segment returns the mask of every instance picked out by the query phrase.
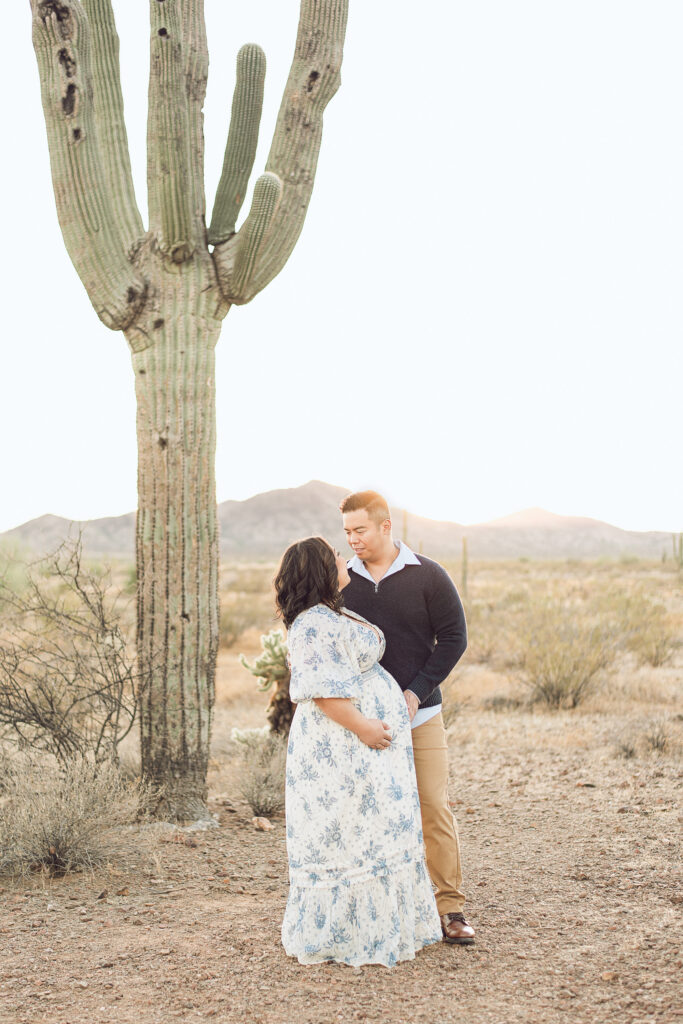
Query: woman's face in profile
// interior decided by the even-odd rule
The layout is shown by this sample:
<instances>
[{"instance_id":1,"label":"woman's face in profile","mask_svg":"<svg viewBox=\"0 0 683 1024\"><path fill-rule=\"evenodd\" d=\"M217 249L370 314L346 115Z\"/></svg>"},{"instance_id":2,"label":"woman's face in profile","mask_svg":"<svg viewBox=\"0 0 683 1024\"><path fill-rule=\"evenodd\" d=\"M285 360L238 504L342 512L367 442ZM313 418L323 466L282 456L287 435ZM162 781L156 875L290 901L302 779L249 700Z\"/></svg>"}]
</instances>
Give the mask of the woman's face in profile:
<instances>
[{"instance_id":1,"label":"woman's face in profile","mask_svg":"<svg viewBox=\"0 0 683 1024\"><path fill-rule=\"evenodd\" d=\"M335 558L338 575L338 583L340 591L351 582L345 558L336 549L332 548Z\"/></svg>"}]
</instances>

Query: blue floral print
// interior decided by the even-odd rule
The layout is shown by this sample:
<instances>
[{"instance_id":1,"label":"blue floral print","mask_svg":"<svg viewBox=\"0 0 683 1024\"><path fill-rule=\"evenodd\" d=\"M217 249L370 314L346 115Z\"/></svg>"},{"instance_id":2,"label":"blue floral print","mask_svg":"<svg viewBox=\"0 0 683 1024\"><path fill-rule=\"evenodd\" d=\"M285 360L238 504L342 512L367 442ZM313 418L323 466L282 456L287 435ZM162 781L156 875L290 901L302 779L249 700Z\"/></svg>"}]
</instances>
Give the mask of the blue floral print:
<instances>
[{"instance_id":1,"label":"blue floral print","mask_svg":"<svg viewBox=\"0 0 683 1024\"><path fill-rule=\"evenodd\" d=\"M290 891L281 934L286 951L304 964L333 960L353 965L376 963L391 967L399 961L414 958L416 951L442 937L430 881L425 868L409 721L404 698L396 682L377 664L384 651L383 637L359 615L339 615L321 604L301 614L290 627L288 641L292 673L289 693L298 705L291 728L287 762L287 842L289 858ZM389 724L393 742L387 750L373 750L321 711L313 702L316 697L347 697L369 718L381 718Z\"/></svg>"}]
</instances>

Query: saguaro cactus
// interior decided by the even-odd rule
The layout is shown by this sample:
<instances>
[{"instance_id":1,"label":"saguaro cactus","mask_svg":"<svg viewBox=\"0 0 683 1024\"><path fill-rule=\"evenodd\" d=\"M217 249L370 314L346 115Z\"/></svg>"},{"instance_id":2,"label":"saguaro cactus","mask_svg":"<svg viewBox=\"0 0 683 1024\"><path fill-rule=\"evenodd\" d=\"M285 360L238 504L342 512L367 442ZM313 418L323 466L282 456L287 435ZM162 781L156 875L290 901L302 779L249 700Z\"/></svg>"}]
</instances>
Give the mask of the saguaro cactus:
<instances>
[{"instance_id":1,"label":"saguaro cactus","mask_svg":"<svg viewBox=\"0 0 683 1024\"><path fill-rule=\"evenodd\" d=\"M218 540L215 488L215 399L214 348L229 306L248 302L283 268L301 231L312 189L321 139L323 110L339 85L348 0L302 0L295 52L264 174L257 180L250 212L238 231L236 225L255 158L266 60L258 45L240 49L225 159L208 234L205 223L202 111L208 67L203 0L150 0L151 52L147 146L149 225L145 232L135 199L123 114L116 31L111 0L30 0L57 210L67 250L101 320L111 329L123 331L132 352L137 397L138 475L137 559L138 577L138 659L146 687L141 706L142 761L145 774L164 789L160 814L185 820L205 815L206 781L218 635Z\"/></svg>"}]
</instances>

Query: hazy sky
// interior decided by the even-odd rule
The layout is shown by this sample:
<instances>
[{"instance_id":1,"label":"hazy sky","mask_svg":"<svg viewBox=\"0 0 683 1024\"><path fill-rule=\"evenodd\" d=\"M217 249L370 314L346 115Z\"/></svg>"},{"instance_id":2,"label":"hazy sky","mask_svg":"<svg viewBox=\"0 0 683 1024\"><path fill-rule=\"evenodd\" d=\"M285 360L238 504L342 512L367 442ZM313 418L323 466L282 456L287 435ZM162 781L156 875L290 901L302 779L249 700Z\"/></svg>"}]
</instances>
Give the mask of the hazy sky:
<instances>
[{"instance_id":1,"label":"hazy sky","mask_svg":"<svg viewBox=\"0 0 683 1024\"><path fill-rule=\"evenodd\" d=\"M536 504L560 513L594 516L633 529L683 530L683 484L680 470L683 307L683 64L680 58L683 12L680 0L473 0L463 3L351 0L341 89L327 109L322 149L309 216L294 254L283 271L250 305L229 311L218 346L218 500L321 479L354 489L372 485L414 513L466 522L481 521ZM136 505L136 458L133 377L125 339L100 325L63 247L54 209L28 2L6 4L2 70L5 155L2 162L4 343L0 431L4 442L0 531L47 512L79 519L124 513ZM211 65L205 120L207 200L211 208L227 131L236 51L247 40L262 44L270 61L257 174L264 165L296 34L298 0L206 0ZM127 119L139 204L145 210L147 4L113 0L120 30Z\"/></svg>"}]
</instances>

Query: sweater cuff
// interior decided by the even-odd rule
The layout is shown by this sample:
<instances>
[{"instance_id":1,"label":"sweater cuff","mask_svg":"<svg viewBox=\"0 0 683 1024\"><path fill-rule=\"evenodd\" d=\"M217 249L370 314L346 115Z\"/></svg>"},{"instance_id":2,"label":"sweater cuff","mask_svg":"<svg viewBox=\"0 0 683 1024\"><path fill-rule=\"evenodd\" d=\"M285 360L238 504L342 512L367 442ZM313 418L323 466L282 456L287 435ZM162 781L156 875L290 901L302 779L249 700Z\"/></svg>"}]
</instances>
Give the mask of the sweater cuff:
<instances>
[{"instance_id":1,"label":"sweater cuff","mask_svg":"<svg viewBox=\"0 0 683 1024\"><path fill-rule=\"evenodd\" d=\"M413 680L405 689L412 691L418 699L420 705L433 693L437 686L433 685L431 681L418 674Z\"/></svg>"}]
</instances>

